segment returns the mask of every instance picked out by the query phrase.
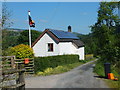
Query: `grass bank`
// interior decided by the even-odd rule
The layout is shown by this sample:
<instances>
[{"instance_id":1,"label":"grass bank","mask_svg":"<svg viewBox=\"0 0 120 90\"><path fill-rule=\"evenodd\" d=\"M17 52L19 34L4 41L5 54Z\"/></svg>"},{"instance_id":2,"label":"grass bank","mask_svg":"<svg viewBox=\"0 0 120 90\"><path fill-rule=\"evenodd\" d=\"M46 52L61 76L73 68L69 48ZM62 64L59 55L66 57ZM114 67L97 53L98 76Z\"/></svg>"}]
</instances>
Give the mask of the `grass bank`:
<instances>
[{"instance_id":1,"label":"grass bank","mask_svg":"<svg viewBox=\"0 0 120 90\"><path fill-rule=\"evenodd\" d=\"M96 58L91 58L93 59L85 60L81 60L78 62L70 64L62 65L56 66L58 67L52 68L50 67L46 69L42 72L37 72L37 75L43 75L41 76L51 75L58 74L62 73L67 72L74 68L86 63L95 59Z\"/></svg>"},{"instance_id":2,"label":"grass bank","mask_svg":"<svg viewBox=\"0 0 120 90\"><path fill-rule=\"evenodd\" d=\"M104 79L104 80L110 88L120 88L120 79L119 70L118 72L119 68L115 67L114 68L111 64L111 74L112 72L117 79L118 77L118 81L116 81L108 79ZM96 65L94 69L94 72L98 74L99 76L104 77L105 77L104 68L104 63L99 60L96 62Z\"/></svg>"}]
</instances>

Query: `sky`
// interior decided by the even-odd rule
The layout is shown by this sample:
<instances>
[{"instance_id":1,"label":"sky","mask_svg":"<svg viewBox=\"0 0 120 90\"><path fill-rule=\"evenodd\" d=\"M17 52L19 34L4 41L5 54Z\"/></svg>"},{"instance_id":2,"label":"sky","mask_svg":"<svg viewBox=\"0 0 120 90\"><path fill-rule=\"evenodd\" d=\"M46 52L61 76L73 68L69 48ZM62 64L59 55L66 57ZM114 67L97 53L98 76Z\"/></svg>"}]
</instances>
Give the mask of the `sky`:
<instances>
[{"instance_id":1,"label":"sky","mask_svg":"<svg viewBox=\"0 0 120 90\"><path fill-rule=\"evenodd\" d=\"M12 27L11 25L11 28L28 29L29 28L28 21L28 10L32 11L31 12L31 16L34 21L35 21L36 27L30 29L40 30L38 31L43 31L47 28L61 30L67 31L67 27L70 25L72 28L72 32L77 32L82 34L86 34L90 33L90 29L89 26L94 25L97 20L97 13L99 6L99 2L7 2L7 6L9 11L11 11L12 14L10 18L13 23L14 23Z\"/></svg>"},{"instance_id":2,"label":"sky","mask_svg":"<svg viewBox=\"0 0 120 90\"><path fill-rule=\"evenodd\" d=\"M95 2L108 1L108 2L112 0L0 0L1 1L14 2Z\"/></svg>"}]
</instances>

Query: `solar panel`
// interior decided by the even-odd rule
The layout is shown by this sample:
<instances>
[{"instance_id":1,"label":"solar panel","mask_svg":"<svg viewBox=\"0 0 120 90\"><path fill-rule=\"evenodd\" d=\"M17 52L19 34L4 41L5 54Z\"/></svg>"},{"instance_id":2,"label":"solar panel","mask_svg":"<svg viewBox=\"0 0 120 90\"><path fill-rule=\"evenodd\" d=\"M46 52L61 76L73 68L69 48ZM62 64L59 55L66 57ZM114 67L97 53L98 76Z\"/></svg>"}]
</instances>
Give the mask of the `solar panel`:
<instances>
[{"instance_id":1,"label":"solar panel","mask_svg":"<svg viewBox=\"0 0 120 90\"><path fill-rule=\"evenodd\" d=\"M62 38L71 39L79 39L76 35L70 32L66 32L61 30L48 30L51 32L59 38L64 39Z\"/></svg>"}]
</instances>

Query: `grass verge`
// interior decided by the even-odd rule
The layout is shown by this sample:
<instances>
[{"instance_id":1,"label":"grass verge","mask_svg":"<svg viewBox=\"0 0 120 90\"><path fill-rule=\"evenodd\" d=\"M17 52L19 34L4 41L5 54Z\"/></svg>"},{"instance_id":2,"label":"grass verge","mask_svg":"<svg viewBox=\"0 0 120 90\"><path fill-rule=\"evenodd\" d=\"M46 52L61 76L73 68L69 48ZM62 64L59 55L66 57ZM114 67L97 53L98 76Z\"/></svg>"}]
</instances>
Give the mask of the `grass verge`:
<instances>
[{"instance_id":1,"label":"grass verge","mask_svg":"<svg viewBox=\"0 0 120 90\"><path fill-rule=\"evenodd\" d=\"M63 73L69 71L74 68L88 62L94 60L95 58L88 60L82 60L79 62L78 62L71 64L64 65L58 66L54 68L48 68L46 69L42 72L37 72L37 75L43 75L41 76L51 75Z\"/></svg>"},{"instance_id":2,"label":"grass verge","mask_svg":"<svg viewBox=\"0 0 120 90\"><path fill-rule=\"evenodd\" d=\"M108 79L104 79L104 80L109 87L112 88L119 88L120 90L120 75L118 73L118 69L115 67L111 66L111 71L114 75L117 79L118 77L118 81L116 81ZM104 63L99 60L96 62L96 65L94 69L94 73L98 74L100 77L105 77L104 68Z\"/></svg>"}]
</instances>

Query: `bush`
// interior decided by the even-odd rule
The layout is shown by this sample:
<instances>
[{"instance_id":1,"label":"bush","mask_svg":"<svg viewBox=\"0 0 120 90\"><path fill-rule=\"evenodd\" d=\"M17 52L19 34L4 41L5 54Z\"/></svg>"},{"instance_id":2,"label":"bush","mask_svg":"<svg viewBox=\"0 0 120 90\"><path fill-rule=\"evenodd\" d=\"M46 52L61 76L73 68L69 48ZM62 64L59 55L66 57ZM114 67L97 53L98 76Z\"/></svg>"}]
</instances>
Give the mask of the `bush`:
<instances>
[{"instance_id":1,"label":"bush","mask_svg":"<svg viewBox=\"0 0 120 90\"><path fill-rule=\"evenodd\" d=\"M65 65L74 63L79 62L79 56L77 55L57 55L59 56L55 56L41 57L36 57L34 58L35 62L34 60L35 66L35 72L41 72L42 70L42 72L47 68L54 68L61 65Z\"/></svg>"},{"instance_id":2,"label":"bush","mask_svg":"<svg viewBox=\"0 0 120 90\"><path fill-rule=\"evenodd\" d=\"M65 71L67 69L63 66L58 66L54 68L48 68L46 69L42 72L38 72L37 75L48 75L60 73Z\"/></svg>"},{"instance_id":3,"label":"bush","mask_svg":"<svg viewBox=\"0 0 120 90\"><path fill-rule=\"evenodd\" d=\"M85 54L85 59L88 60L93 58L93 54L87 54L86 56Z\"/></svg>"},{"instance_id":4,"label":"bush","mask_svg":"<svg viewBox=\"0 0 120 90\"><path fill-rule=\"evenodd\" d=\"M17 56L15 57L19 59L28 58L32 58L34 56L32 48L31 48L27 45L21 44L19 45L18 45L14 47L9 48L9 55L14 55Z\"/></svg>"}]
</instances>

